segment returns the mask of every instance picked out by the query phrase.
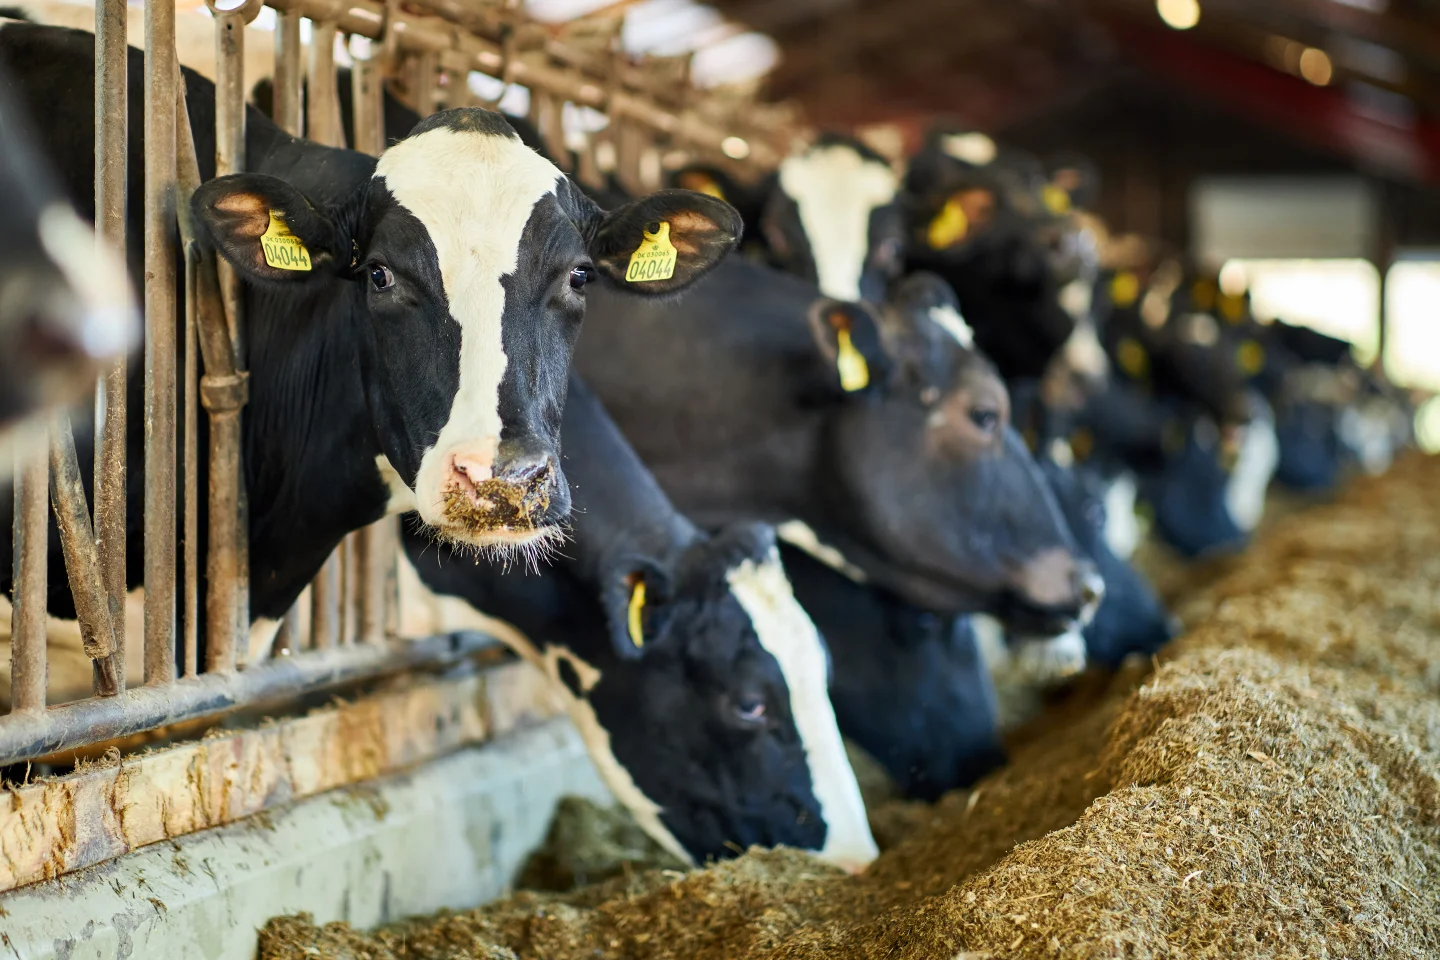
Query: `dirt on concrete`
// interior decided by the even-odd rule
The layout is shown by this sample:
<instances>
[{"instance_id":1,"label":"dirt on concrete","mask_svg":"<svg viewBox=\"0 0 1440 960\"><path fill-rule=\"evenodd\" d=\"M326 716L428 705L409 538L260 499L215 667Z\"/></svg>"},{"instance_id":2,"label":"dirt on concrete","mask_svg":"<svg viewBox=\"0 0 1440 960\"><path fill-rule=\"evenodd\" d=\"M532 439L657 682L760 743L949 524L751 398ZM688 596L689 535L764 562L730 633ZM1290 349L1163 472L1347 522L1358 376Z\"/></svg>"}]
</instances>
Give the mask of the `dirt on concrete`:
<instances>
[{"instance_id":1,"label":"dirt on concrete","mask_svg":"<svg viewBox=\"0 0 1440 960\"><path fill-rule=\"evenodd\" d=\"M1384 478L1356 483L1334 503L1287 517L1188 599L1207 613L1151 667L1081 685L1018 735L1012 764L970 791L951 794L933 806L887 803L874 811L888 847L866 874L851 879L795 850L757 851L705 870L631 873L567 894L525 893L474 911L407 922L364 936L335 923L318 929L305 918L277 918L262 932L261 960L467 960L471 958L760 960L971 958L1440 957L1440 461L1415 457L1400 463Z\"/></svg>"}]
</instances>

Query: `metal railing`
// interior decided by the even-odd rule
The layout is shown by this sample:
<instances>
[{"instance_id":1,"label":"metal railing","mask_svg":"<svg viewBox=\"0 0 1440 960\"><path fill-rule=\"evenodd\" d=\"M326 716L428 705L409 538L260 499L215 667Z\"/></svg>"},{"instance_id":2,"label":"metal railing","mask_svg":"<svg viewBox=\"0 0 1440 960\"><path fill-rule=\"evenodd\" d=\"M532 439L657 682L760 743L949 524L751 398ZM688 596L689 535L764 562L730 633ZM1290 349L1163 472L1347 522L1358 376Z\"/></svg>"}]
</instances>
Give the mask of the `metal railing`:
<instances>
[{"instance_id":1,"label":"metal railing","mask_svg":"<svg viewBox=\"0 0 1440 960\"><path fill-rule=\"evenodd\" d=\"M126 685L126 476L127 389L124 361L105 371L97 387L93 516L84 489L69 421L61 417L49 427L49 453L16 468L10 713L0 718L0 766L336 685L454 661L473 652L477 639L398 640L397 521L392 517L348 535L309 587L310 630L303 631L300 603L285 619L268 660L248 664L249 608L247 513L241 458L240 417L248 392L240 288L230 269L196 244L188 206L200 175L176 53L174 0L147 0L144 79L144 237L144 302L144 684L131 690ZM340 145L334 52L337 33L351 36L354 146L377 155L383 148L383 78L395 78L417 112L478 102L467 81L471 70L530 88L532 118L563 165L571 164L559 120L566 101L606 113L610 126L579 152L575 175L595 181L611 170L632 190L655 187L664 150L726 163L725 142L745 138L751 163L773 165L796 129L788 113L693 89L680 60L633 61L617 52L618 21L543 28L493 0L407 0L406 9L376 0L269 0L275 11L274 120L288 132ZM127 0L96 0L96 215L99 243L126 244ZM92 665L94 696L47 708L47 513L53 504L86 656ZM216 31L216 164L218 175L240 171L244 158L246 25L263 9L261 0L224 10L208 0ZM199 596L199 456L209 457L206 596ZM197 428L202 406L208 419L209 449L199 450ZM205 607L205 664L198 664L200 603ZM308 59L301 45L300 18L313 21ZM185 316L177 316L177 281L185 283ZM177 449L177 420L183 416L183 448Z\"/></svg>"}]
</instances>

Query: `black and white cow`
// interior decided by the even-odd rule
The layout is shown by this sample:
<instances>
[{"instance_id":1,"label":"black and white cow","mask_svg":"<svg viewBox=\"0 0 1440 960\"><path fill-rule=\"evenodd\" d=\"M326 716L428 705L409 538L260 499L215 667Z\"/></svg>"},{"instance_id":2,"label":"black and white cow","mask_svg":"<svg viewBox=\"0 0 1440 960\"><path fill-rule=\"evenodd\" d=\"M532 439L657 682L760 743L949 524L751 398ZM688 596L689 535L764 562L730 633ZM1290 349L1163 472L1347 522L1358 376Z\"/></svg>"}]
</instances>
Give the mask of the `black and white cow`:
<instances>
[{"instance_id":1,"label":"black and white cow","mask_svg":"<svg viewBox=\"0 0 1440 960\"><path fill-rule=\"evenodd\" d=\"M416 525L406 533L406 580L431 602L404 597L405 610L437 611L406 628L428 632L478 626L496 633L553 680L604 779L645 830L673 853L696 862L725 858L753 844L798 846L855 871L877 854L826 689L828 670L824 642L794 597L778 557L772 528L757 524L732 524L709 537L674 509L589 390L573 379L561 429L568 477L573 489L573 543L538 576L506 576L498 565L481 564L432 544Z\"/></svg>"},{"instance_id":2,"label":"black and white cow","mask_svg":"<svg viewBox=\"0 0 1440 960\"><path fill-rule=\"evenodd\" d=\"M191 204L201 232L243 279L250 373L242 450L250 510L252 651L265 650L279 620L343 535L391 511L415 510L436 535L457 544L502 553L534 552L558 541L570 505L557 445L570 354L584 314L587 285L601 277L623 282L631 256L664 224L677 261L670 279L627 284L639 299L669 295L691 283L733 248L740 225L734 210L710 197L675 191L656 194L607 213L590 202L558 169L525 146L497 113L463 108L430 117L378 159L293 139L255 110L246 111L246 173L205 182ZM0 61L12 71L20 98L44 119L39 133L71 195L89 197L93 176L93 34L15 22L0 29ZM143 191L143 56L130 50L129 226L131 275L141 274ZM213 175L214 86L188 69L184 76L202 178ZM144 417L130 416L130 582L140 582ZM69 597L59 572L52 574L52 611L69 616ZM143 409L139 370L131 378L130 410Z\"/></svg>"},{"instance_id":3,"label":"black and white cow","mask_svg":"<svg viewBox=\"0 0 1440 960\"><path fill-rule=\"evenodd\" d=\"M9 475L13 457L25 440L14 428L25 416L75 403L93 388L100 363L122 356L139 342L140 324L131 287L119 253L98 244L90 226L80 219L49 173L24 106L13 101L8 74L0 73L0 474Z\"/></svg>"},{"instance_id":4,"label":"black and white cow","mask_svg":"<svg viewBox=\"0 0 1440 960\"><path fill-rule=\"evenodd\" d=\"M814 286L733 256L702 282L681 309L605 291L590 303L592 331L577 350L576 365L679 509L706 527L744 519L775 523L787 539L834 551L872 581L922 608L945 614L989 610L1040 631L1064 632L1096 603L1104 590L1091 564L1080 557L1037 468L1009 423L1009 397L988 362L955 340L969 332L936 290L935 278L911 278L901 297L912 309L888 309L881 324L864 308L818 297Z\"/></svg>"}]
</instances>

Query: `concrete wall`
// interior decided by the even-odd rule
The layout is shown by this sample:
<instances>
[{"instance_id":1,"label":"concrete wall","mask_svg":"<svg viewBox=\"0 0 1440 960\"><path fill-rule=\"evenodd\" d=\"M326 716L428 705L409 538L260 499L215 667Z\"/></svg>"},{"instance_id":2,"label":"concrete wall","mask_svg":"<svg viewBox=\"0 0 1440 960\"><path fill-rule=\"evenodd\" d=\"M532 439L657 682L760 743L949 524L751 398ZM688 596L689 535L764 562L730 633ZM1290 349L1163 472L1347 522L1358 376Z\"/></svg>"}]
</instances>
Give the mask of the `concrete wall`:
<instances>
[{"instance_id":1,"label":"concrete wall","mask_svg":"<svg viewBox=\"0 0 1440 960\"><path fill-rule=\"evenodd\" d=\"M321 922L343 920L366 927L446 907L467 908L504 894L525 856L541 841L556 802L565 793L608 798L569 720L553 720L429 763L408 773L312 798L282 811L152 846L91 869L0 896L0 960L251 960L256 954L256 930L271 916L305 911Z\"/></svg>"}]
</instances>

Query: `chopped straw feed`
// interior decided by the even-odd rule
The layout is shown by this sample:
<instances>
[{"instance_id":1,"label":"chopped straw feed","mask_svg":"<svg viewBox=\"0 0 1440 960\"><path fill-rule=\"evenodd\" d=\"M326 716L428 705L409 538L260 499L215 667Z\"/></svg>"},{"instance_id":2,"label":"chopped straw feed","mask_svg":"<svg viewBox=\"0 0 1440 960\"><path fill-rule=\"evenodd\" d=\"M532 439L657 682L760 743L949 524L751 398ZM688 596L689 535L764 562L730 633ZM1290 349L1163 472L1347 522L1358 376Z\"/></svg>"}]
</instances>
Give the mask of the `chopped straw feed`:
<instances>
[{"instance_id":1,"label":"chopped straw feed","mask_svg":"<svg viewBox=\"0 0 1440 960\"><path fill-rule=\"evenodd\" d=\"M1069 697L1029 729L1009 768L932 806L888 803L875 812L889 847L864 875L850 879L794 850L758 851L704 870L636 872L567 894L525 893L475 911L410 922L364 936L336 923L319 930L304 918L276 919L262 932L261 960L468 960L472 958L683 958L689 960L819 960L823 958L971 958L1440 957L1440 462L1416 456L1380 480L1357 483L1338 502L1284 519L1202 592L1207 615L1165 653L1159 666L1122 673L1097 692Z\"/></svg>"}]
</instances>

